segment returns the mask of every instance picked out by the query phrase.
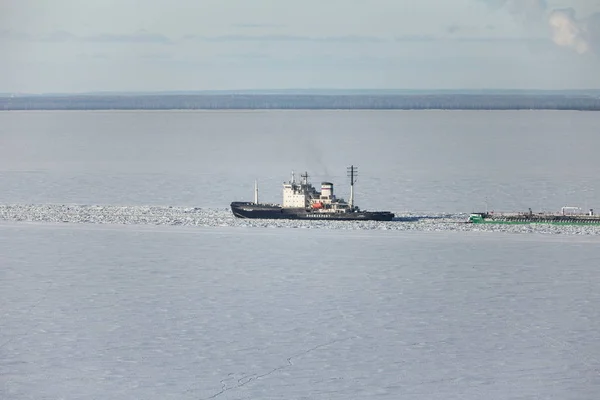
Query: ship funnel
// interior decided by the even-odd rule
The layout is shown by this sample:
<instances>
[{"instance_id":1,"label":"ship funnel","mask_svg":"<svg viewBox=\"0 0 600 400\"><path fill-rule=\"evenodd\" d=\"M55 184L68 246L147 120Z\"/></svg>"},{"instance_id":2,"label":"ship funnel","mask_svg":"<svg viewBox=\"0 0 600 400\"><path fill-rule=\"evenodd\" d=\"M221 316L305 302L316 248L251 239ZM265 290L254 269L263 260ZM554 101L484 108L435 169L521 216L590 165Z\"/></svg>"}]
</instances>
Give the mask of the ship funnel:
<instances>
[{"instance_id":1,"label":"ship funnel","mask_svg":"<svg viewBox=\"0 0 600 400\"><path fill-rule=\"evenodd\" d=\"M333 184L329 182L322 182L321 187L321 196L327 196L327 198L332 198L333 196Z\"/></svg>"}]
</instances>

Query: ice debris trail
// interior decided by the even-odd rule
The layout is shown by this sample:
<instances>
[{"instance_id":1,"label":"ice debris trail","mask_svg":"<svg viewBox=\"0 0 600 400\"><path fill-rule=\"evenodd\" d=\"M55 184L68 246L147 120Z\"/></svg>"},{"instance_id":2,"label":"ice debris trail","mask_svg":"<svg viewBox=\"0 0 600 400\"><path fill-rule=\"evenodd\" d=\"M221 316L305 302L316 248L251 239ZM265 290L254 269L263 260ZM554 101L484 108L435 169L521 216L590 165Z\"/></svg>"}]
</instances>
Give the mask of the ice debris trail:
<instances>
[{"instance_id":1,"label":"ice debris trail","mask_svg":"<svg viewBox=\"0 0 600 400\"><path fill-rule=\"evenodd\" d=\"M495 232L583 235L600 235L600 226L557 226L540 224L522 225L495 225L467 224L468 214L435 214L421 215L395 212L397 219L390 222L362 221L308 221L239 219L234 217L228 208L215 209L188 207L156 206L79 205L37 204L0 204L0 221L16 221L50 223L96 224L157 225L199 226L203 227L286 228L358 230L431 231Z\"/></svg>"}]
</instances>

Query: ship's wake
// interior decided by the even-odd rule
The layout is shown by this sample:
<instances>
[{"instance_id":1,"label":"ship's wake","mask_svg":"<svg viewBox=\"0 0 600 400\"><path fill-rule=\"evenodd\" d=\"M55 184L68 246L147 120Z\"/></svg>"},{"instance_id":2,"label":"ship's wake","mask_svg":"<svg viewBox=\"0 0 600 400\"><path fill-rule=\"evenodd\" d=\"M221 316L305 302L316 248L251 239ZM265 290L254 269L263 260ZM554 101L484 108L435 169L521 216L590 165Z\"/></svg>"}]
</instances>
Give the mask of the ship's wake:
<instances>
[{"instance_id":1,"label":"ship's wake","mask_svg":"<svg viewBox=\"0 0 600 400\"><path fill-rule=\"evenodd\" d=\"M456 213L411 213L395 212L396 217L391 222L364 221L282 220L237 219L228 208L217 209L188 207L156 206L79 205L37 204L0 204L0 221L52 223L93 224L194 226L203 227L280 228L361 230L430 231L499 232L592 235L600 235L600 226L561 226L541 224L517 225L467 224L468 214Z\"/></svg>"}]
</instances>

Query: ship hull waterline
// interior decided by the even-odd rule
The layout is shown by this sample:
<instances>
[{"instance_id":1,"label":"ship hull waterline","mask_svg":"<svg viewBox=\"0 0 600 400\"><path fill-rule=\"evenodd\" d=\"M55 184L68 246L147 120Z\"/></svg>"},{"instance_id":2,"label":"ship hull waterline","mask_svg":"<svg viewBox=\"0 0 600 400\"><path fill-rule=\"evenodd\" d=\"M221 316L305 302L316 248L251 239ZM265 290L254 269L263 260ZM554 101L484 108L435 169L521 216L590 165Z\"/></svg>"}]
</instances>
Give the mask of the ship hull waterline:
<instances>
[{"instance_id":1,"label":"ship hull waterline","mask_svg":"<svg viewBox=\"0 0 600 400\"><path fill-rule=\"evenodd\" d=\"M342 213L329 213L307 210L303 208L284 208L277 206L264 205L251 203L233 202L231 205L231 209L235 217L246 219L278 219L301 220L317 220L340 221L392 221L394 214L386 211L362 211Z\"/></svg>"},{"instance_id":2,"label":"ship hull waterline","mask_svg":"<svg viewBox=\"0 0 600 400\"><path fill-rule=\"evenodd\" d=\"M493 220L483 220L479 221L469 221L469 223L476 224L513 225L529 225L533 224L552 225L558 225L563 226L567 225L588 226L600 226L600 221L570 220L553 221L551 220L517 220L513 221Z\"/></svg>"},{"instance_id":3,"label":"ship hull waterline","mask_svg":"<svg viewBox=\"0 0 600 400\"><path fill-rule=\"evenodd\" d=\"M535 215L531 213L530 214L516 215L500 215L494 216L487 213L472 213L469 218L469 223L478 224L492 224L515 225L537 224L554 225L559 225L563 226L568 225L572 225L589 226L600 225L600 217L595 215L573 215L569 216L561 215Z\"/></svg>"}]
</instances>

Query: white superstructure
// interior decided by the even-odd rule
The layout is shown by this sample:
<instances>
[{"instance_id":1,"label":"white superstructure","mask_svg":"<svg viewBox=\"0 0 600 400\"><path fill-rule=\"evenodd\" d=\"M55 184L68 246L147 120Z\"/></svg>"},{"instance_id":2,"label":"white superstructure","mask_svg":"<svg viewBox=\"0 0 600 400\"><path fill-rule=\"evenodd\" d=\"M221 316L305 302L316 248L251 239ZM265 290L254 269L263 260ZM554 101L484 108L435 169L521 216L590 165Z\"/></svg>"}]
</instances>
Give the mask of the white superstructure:
<instances>
[{"instance_id":1,"label":"white superstructure","mask_svg":"<svg viewBox=\"0 0 600 400\"><path fill-rule=\"evenodd\" d=\"M310 207L311 199L318 195L314 187L308 183L308 173L301 175L302 180L299 184L295 180L294 174L292 171L292 180L283 184L283 202L282 207L287 208L306 208Z\"/></svg>"},{"instance_id":2,"label":"white superstructure","mask_svg":"<svg viewBox=\"0 0 600 400\"><path fill-rule=\"evenodd\" d=\"M338 199L334 194L333 182L322 182L320 192L315 189L308 181L308 173L301 175L302 180L299 182L295 182L295 176L292 172L292 180L283 184L283 199L282 208L298 208L311 209L316 212L328 213L345 212L354 210L349 204L342 199Z\"/></svg>"}]
</instances>

